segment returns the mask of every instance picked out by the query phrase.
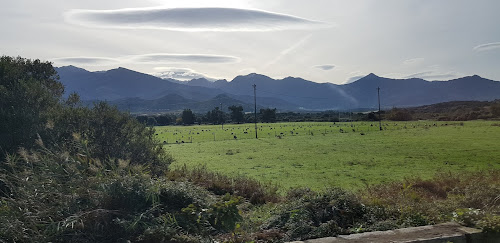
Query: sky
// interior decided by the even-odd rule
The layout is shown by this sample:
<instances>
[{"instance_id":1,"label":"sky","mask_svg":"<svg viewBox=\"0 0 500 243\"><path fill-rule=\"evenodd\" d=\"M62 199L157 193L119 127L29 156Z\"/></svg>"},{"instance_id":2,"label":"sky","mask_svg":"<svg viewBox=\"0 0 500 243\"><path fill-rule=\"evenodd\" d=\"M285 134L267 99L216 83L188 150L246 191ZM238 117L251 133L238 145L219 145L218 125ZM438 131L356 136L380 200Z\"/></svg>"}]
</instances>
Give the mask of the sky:
<instances>
[{"instance_id":1,"label":"sky","mask_svg":"<svg viewBox=\"0 0 500 243\"><path fill-rule=\"evenodd\" d=\"M428 80L447 80L476 74L489 79L500 81L500 1L496 0L263 0L90 0L83 1L71 0L16 0L3 2L0 11L0 55L17 56L51 61L56 66L72 65L94 71L123 67L141 72L182 80L204 77L210 79L232 79L237 76L258 73L274 78L299 77L312 81L340 84L352 82L370 73L389 78L422 78Z\"/></svg>"}]
</instances>

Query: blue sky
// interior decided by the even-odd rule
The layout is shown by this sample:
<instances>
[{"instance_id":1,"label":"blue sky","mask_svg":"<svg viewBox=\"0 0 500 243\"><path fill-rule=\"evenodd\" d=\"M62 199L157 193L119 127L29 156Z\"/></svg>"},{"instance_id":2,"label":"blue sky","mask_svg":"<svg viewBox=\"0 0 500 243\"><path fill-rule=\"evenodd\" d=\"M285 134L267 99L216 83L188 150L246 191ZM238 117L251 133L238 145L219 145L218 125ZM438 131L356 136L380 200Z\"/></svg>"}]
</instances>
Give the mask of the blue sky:
<instances>
[{"instance_id":1,"label":"blue sky","mask_svg":"<svg viewBox=\"0 0 500 243\"><path fill-rule=\"evenodd\" d=\"M365 0L349 1L327 0L214 0L164 0L54 1L17 0L4 2L0 11L0 27L2 34L0 41L0 54L54 61L55 66L74 65L93 71L124 67L143 72L181 79L203 77L230 80L236 76L255 72L275 78L294 76L317 82L346 83L373 72L380 76L395 78L420 77L429 80L446 80L474 74L500 81L500 14L500 1L492 0L467 1L463 0Z\"/></svg>"}]
</instances>

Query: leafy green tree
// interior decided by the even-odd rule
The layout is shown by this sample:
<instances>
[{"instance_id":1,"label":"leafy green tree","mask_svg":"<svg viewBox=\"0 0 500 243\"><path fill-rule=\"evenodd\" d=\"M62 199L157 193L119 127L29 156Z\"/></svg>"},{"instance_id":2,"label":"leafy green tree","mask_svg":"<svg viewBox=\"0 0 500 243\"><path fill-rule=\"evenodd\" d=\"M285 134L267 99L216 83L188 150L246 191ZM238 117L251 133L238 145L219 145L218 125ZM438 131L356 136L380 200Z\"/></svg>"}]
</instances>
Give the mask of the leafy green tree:
<instances>
[{"instance_id":1,"label":"leafy green tree","mask_svg":"<svg viewBox=\"0 0 500 243\"><path fill-rule=\"evenodd\" d=\"M1 56L0 61L0 154L11 153L21 147L29 148L33 146L35 141L39 135L42 135L48 126L50 113L59 106L64 89L63 85L58 81L59 77L50 62L43 62L39 60L31 60L18 57L16 58L5 56Z\"/></svg>"},{"instance_id":2,"label":"leafy green tree","mask_svg":"<svg viewBox=\"0 0 500 243\"><path fill-rule=\"evenodd\" d=\"M231 111L231 117L232 121L237 123L239 124L245 121L244 117L243 108L242 106L237 106L233 105L234 106L227 107L229 108L227 109Z\"/></svg>"},{"instance_id":3,"label":"leafy green tree","mask_svg":"<svg viewBox=\"0 0 500 243\"><path fill-rule=\"evenodd\" d=\"M220 124L224 122L225 120L224 113L218 108L220 107L216 107L211 111L207 112L207 116L206 114L207 120L208 122L214 124Z\"/></svg>"},{"instance_id":4,"label":"leafy green tree","mask_svg":"<svg viewBox=\"0 0 500 243\"><path fill-rule=\"evenodd\" d=\"M276 108L272 109L268 108L264 109L261 109L260 112L262 115L262 121L266 123L271 123L276 122Z\"/></svg>"},{"instance_id":5,"label":"leafy green tree","mask_svg":"<svg viewBox=\"0 0 500 243\"><path fill-rule=\"evenodd\" d=\"M183 124L187 125L194 124L194 123L196 120L194 113L189 109L184 109L182 113L182 120Z\"/></svg>"}]
</instances>

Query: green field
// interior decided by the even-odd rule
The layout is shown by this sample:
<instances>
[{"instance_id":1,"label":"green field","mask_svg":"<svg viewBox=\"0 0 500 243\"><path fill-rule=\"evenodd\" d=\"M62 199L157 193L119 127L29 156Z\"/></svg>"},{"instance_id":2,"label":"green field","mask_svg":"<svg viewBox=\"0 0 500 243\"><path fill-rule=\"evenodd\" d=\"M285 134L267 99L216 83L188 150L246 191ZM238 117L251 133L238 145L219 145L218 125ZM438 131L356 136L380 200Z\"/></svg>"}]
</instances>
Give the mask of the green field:
<instances>
[{"instance_id":1,"label":"green field","mask_svg":"<svg viewBox=\"0 0 500 243\"><path fill-rule=\"evenodd\" d=\"M189 167L204 166L208 169L230 175L245 175L265 182L270 181L278 184L284 189L303 185L319 191L332 185L350 189L358 189L368 184L375 184L417 176L430 179L437 172L451 172L469 170L480 170L492 168L500 168L500 127L497 122L485 121L461 122L436 122L432 121L388 122L383 121L384 131L379 131L378 122L330 123L292 123L258 124L259 139L255 139L254 124L232 125L224 125L224 131L220 126L182 126L156 127L157 138L164 143L167 151L171 153L176 161L172 165L172 169L185 165Z\"/></svg>"}]
</instances>

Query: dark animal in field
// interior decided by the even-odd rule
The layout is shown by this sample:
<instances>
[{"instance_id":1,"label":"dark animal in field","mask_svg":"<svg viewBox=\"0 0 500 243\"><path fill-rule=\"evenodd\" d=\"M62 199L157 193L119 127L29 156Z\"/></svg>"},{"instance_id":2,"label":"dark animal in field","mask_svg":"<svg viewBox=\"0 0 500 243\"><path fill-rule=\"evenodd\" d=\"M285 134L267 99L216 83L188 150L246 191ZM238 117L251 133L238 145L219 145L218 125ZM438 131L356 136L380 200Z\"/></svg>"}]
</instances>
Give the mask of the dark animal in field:
<instances>
[{"instance_id":1,"label":"dark animal in field","mask_svg":"<svg viewBox=\"0 0 500 243\"><path fill-rule=\"evenodd\" d=\"M181 143L186 143L183 141L181 141Z\"/></svg>"},{"instance_id":2,"label":"dark animal in field","mask_svg":"<svg viewBox=\"0 0 500 243\"><path fill-rule=\"evenodd\" d=\"M236 138L237 140L237 136L233 136L235 140Z\"/></svg>"}]
</instances>

